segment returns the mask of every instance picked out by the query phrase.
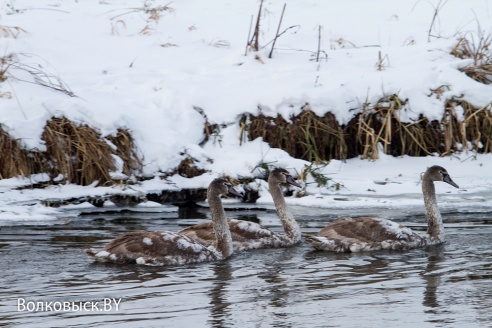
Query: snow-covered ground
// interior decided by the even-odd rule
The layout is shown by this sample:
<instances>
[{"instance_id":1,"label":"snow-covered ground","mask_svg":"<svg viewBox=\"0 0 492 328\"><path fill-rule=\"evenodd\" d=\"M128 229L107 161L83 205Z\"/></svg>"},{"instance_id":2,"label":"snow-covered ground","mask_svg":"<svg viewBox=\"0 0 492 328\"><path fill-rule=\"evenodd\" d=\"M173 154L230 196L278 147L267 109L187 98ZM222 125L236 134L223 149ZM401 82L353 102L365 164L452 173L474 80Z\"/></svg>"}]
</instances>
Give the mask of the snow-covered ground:
<instances>
[{"instance_id":1,"label":"snow-covered ground","mask_svg":"<svg viewBox=\"0 0 492 328\"><path fill-rule=\"evenodd\" d=\"M387 95L396 94L410 102L400 118L405 122L422 114L431 119L441 119L445 100L457 96L481 108L492 101L492 87L474 81L457 69L471 63L448 54L461 34L492 33L490 1L484 0L443 0L432 25L438 1L400 0L291 1L265 1L260 34L260 51L245 53L251 17L258 14L259 0L232 1L224 0L197 1L87 0L0 0L0 26L4 27L0 40L3 57L13 53L16 62L34 67L60 78L77 97L71 97L38 85L23 68L8 67L9 78L0 84L0 124L12 137L22 139L27 148L43 149L41 134L47 119L63 116L99 129L103 135L115 133L120 126L131 131L144 158L144 173L149 176L176 168L185 153L199 161L198 165L211 172L192 179L175 176L167 180L157 178L126 188L64 185L39 189L15 190L19 186L46 179L44 175L0 180L0 220L5 224L26 220L46 221L66 214L59 208L41 206L41 200L103 195L114 193L144 194L161 190L205 187L214 177L224 174L234 177L258 177L261 173L256 167L261 163L285 167L297 175L310 163L290 157L285 151L271 148L260 139L240 144L238 118L245 113L281 114L287 119L306 103L317 113L333 112L341 123L347 123L365 102L373 103ZM465 153L450 157L395 158L381 154L379 160L369 161L356 158L343 162L334 160L318 170L330 179L327 187L320 187L309 177L304 197L289 197L288 204L325 207L404 206L423 206L419 182L420 174L429 166L437 164L445 167L460 189L441 183L437 189L442 206L492 208L492 155ZM200 147L205 119L195 108L202 108L209 122L223 125L222 132ZM290 28L277 41L272 60L268 57L284 2L287 6L280 31ZM271 201L264 182L258 180L261 196L257 203L269 205ZM174 210L154 203L145 203L138 206L141 210ZM313 61L321 29L321 62ZM438 99L429 91L444 85L448 87ZM166 6L170 10L143 10ZM19 32L15 39L8 31ZM75 206L90 208L88 203Z\"/></svg>"}]
</instances>

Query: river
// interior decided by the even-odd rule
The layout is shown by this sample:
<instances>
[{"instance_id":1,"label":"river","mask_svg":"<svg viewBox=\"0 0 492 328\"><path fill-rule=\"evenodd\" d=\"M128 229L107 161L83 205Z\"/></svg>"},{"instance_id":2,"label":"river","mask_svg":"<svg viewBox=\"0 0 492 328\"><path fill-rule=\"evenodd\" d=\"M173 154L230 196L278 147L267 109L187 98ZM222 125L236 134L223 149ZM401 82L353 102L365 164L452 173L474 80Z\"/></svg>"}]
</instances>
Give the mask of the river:
<instances>
[{"instance_id":1,"label":"river","mask_svg":"<svg viewBox=\"0 0 492 328\"><path fill-rule=\"evenodd\" d=\"M85 248L99 246L127 231L140 229L155 230L174 230L209 219L208 210L203 208L184 208L176 212L161 214L94 214L42 224L23 224L0 227L0 250L1 266L0 289L0 326L15 327L318 327L492 327L492 213L475 209L443 212L447 242L442 245L403 252L388 251L358 254L339 254L313 251L305 244L289 248L238 252L226 261L174 267L152 267L95 263L83 252ZM421 232L425 229L424 218L414 211L375 209L348 209L328 212L319 209L296 207L293 211L304 232L316 232L327 222L346 215L373 215L393 218ZM278 232L282 228L273 210L248 209L239 211L227 210L228 217L259 221Z\"/></svg>"}]
</instances>

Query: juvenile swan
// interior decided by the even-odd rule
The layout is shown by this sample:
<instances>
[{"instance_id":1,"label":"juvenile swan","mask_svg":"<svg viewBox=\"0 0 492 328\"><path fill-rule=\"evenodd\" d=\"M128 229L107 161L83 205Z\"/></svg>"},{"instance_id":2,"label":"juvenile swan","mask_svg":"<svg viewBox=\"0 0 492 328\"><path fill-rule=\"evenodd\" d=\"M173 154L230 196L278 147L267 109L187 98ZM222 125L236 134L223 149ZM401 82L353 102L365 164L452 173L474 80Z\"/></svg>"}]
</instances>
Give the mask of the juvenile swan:
<instances>
[{"instance_id":1,"label":"juvenile swan","mask_svg":"<svg viewBox=\"0 0 492 328\"><path fill-rule=\"evenodd\" d=\"M287 208L281 187L281 185L287 183L297 187L302 187L293 178L288 171L282 168L275 168L269 175L268 181L269 189L271 194L278 214L281 220L285 234L280 234L272 231L257 223L232 219L228 220L229 226L232 236L234 251L265 248L277 248L291 246L301 241L301 234L299 226L291 213ZM213 229L211 223L207 222L186 228L177 233L184 235L205 245L210 245L213 241Z\"/></svg>"},{"instance_id":2,"label":"juvenile swan","mask_svg":"<svg viewBox=\"0 0 492 328\"><path fill-rule=\"evenodd\" d=\"M242 197L225 179L215 179L210 184L207 191L207 196L209 201L214 233L213 245L207 247L188 237L169 231L136 231L126 233L110 242L102 249L87 249L86 252L97 261L118 263L122 264L133 263L148 265L179 265L191 263L214 261L224 259L230 256L233 251L231 235L220 196L229 193L236 196Z\"/></svg>"},{"instance_id":3,"label":"juvenile swan","mask_svg":"<svg viewBox=\"0 0 492 328\"><path fill-rule=\"evenodd\" d=\"M423 236L418 235L409 228L389 220L374 218L349 218L338 220L329 224L318 232L317 236L309 235L303 235L305 241L318 250L341 252L353 252L388 249L395 250L404 250L442 243L444 240L444 234L441 216L437 206L434 181L443 181L459 189L457 184L453 182L446 169L440 166L432 166L423 174L422 181L422 187L426 212L426 217L428 226L427 233Z\"/></svg>"}]
</instances>

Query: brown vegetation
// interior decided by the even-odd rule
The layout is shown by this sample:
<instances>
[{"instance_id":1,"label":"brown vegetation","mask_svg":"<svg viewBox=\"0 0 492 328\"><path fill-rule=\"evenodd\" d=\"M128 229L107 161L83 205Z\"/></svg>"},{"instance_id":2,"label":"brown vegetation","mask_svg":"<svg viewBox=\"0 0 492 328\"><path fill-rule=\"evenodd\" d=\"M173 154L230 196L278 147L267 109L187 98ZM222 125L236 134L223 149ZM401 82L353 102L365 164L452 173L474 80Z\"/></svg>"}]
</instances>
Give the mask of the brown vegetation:
<instances>
[{"instance_id":1,"label":"brown vegetation","mask_svg":"<svg viewBox=\"0 0 492 328\"><path fill-rule=\"evenodd\" d=\"M459 38L457 43L450 53L455 56L462 59L473 59L472 63L464 67L460 68L460 71L464 72L466 75L478 82L486 84L492 84L492 34L484 35L479 32L477 37L475 33L467 33Z\"/></svg>"},{"instance_id":2,"label":"brown vegetation","mask_svg":"<svg viewBox=\"0 0 492 328\"><path fill-rule=\"evenodd\" d=\"M0 179L21 176L28 176L33 170L33 161L28 152L24 150L20 141L16 139L12 139L9 134L4 131L0 125L0 151L2 155L0 158Z\"/></svg>"},{"instance_id":3,"label":"brown vegetation","mask_svg":"<svg viewBox=\"0 0 492 328\"><path fill-rule=\"evenodd\" d=\"M123 173L129 176L133 174L140 174L142 167L142 163L137 151L132 137L129 131L120 129L115 136L109 136L107 141L94 129L86 125L78 125L65 118L52 118L46 125L41 138L46 144L46 151L32 150L26 150L20 141L14 139L0 128L0 149L2 153L0 161L0 178L8 178L20 176L27 176L38 173L48 173L51 179L57 182L68 182L86 186L96 181L100 184L113 184L110 173L116 170L113 154L119 156L123 162ZM115 147L111 147L108 140L112 142Z\"/></svg>"},{"instance_id":4,"label":"brown vegetation","mask_svg":"<svg viewBox=\"0 0 492 328\"><path fill-rule=\"evenodd\" d=\"M405 109L406 102L393 95L383 98L374 105L367 105L345 125L340 125L333 114L329 112L322 117L318 116L306 106L299 115L291 117L289 122L280 116L275 117L244 115L241 121L242 131L247 132L250 140L261 137L273 147L285 149L291 156L313 162L320 162L332 159L346 159L358 156L367 159L377 159L379 151L378 145L382 145L382 151L386 154L397 156L407 155L414 156L425 156L435 154L446 156L463 149L467 151L469 142L473 151L480 152L492 152L492 114L490 105L478 109L464 100L451 99L447 101L442 119L430 121L422 116L411 122L401 122L399 113ZM462 115L458 115L458 110L463 111Z\"/></svg>"}]
</instances>

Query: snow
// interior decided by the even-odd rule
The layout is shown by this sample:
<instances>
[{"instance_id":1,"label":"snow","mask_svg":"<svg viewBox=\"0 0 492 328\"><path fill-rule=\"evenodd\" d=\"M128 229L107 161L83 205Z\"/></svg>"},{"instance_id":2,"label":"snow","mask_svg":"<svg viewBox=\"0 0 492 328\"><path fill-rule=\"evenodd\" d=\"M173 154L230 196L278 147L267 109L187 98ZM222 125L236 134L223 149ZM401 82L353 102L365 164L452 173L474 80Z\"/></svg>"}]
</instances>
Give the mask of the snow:
<instances>
[{"instance_id":1,"label":"snow","mask_svg":"<svg viewBox=\"0 0 492 328\"><path fill-rule=\"evenodd\" d=\"M261 162L284 167L297 176L308 162L290 157L284 150L272 148L260 139L240 142L239 118L245 113L288 116L299 113L306 102L318 114L332 111L341 123L347 123L365 102L373 103L385 96L395 94L408 101L407 110L401 112L401 121L408 121L423 114L430 119L441 119L446 98L461 97L476 106L484 106L491 102L492 86L473 81L457 69L470 63L449 54L459 35L483 30L487 35L491 16L487 0L450 0L439 10L430 41L428 35L437 1L402 0L397 2L388 0L301 1L265 2L266 14L262 18L260 45L265 45L273 39L284 2L287 6L281 29L294 26L278 39L272 60L267 57L271 46L244 55L251 16L258 13L259 0L236 1L224 0L178 2L131 0L15 0L0 2L0 26L23 28L16 38L3 34L0 40L3 55L15 54L15 60L58 77L78 97L72 97L32 83L34 78L17 67L9 67L10 78L0 84L0 124L12 137L21 139L28 149L45 149L41 134L47 119L63 116L98 129L104 135L115 134L118 128L130 129L144 160L144 175L154 178L127 188L123 186L106 187L63 185L37 189L16 189L37 181L47 181L46 175L0 180L0 224L12 224L23 221L46 222L67 214L64 208L53 208L40 205L44 200L126 193L134 195L186 188L204 188L216 176L224 174L234 177L259 177ZM480 155L464 152L450 157L393 157L382 155L375 162L354 158L345 162L333 160L319 171L331 178L328 187L318 187L310 177L304 197L287 199L287 204L314 207L423 206L419 178L429 165L443 165L460 188L437 184L439 206L492 208L491 154ZM211 172L189 179L176 175L164 181L158 175L176 168L185 153L197 160L200 167ZM220 133L201 146L205 118L196 108L202 109L208 121L223 126ZM157 21L141 10L145 3L154 8L168 4L174 10L160 12ZM261 206L273 204L265 183L259 181ZM169 211L164 205L141 203L140 210ZM312 61L318 45L318 26L321 26L321 62ZM440 98L430 96L430 89L447 86ZM82 211L92 205L85 203L65 207L74 211ZM376 67L380 54L383 59L380 71Z\"/></svg>"}]
</instances>

